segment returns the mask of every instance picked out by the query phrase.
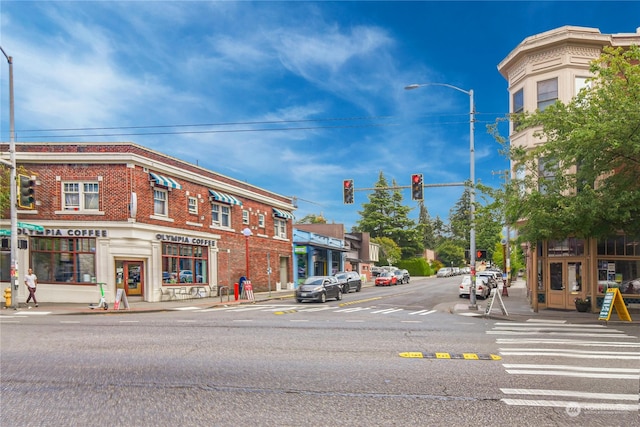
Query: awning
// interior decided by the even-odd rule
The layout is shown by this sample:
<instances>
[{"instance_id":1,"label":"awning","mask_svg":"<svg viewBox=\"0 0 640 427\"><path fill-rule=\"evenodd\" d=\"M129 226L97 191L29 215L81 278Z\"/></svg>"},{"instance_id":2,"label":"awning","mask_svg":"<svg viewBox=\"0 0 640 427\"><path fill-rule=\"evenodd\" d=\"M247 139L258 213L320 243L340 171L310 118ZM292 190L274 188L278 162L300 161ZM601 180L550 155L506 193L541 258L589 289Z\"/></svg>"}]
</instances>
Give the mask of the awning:
<instances>
[{"instance_id":1,"label":"awning","mask_svg":"<svg viewBox=\"0 0 640 427\"><path fill-rule=\"evenodd\" d=\"M225 203L233 205L237 205L242 206L242 202L235 197L231 195L213 190L209 189L209 193L213 198L215 200L219 202Z\"/></svg>"},{"instance_id":2,"label":"awning","mask_svg":"<svg viewBox=\"0 0 640 427\"><path fill-rule=\"evenodd\" d=\"M289 212L281 210L276 208L272 208L275 216L278 217L286 219L293 219L294 217L294 215Z\"/></svg>"},{"instance_id":3,"label":"awning","mask_svg":"<svg viewBox=\"0 0 640 427\"><path fill-rule=\"evenodd\" d=\"M152 180L156 182L156 184L169 188L178 189L182 189L181 185L176 181L172 178L163 176L152 172L149 173L151 180Z\"/></svg>"}]
</instances>

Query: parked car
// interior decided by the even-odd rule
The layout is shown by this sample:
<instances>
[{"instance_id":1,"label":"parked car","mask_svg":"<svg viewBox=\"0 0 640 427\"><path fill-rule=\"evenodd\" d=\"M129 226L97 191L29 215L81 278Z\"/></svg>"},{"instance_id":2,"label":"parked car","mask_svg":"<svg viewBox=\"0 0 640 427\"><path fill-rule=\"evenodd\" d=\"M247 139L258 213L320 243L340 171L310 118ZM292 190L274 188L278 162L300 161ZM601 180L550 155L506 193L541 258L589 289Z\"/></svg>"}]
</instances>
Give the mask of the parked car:
<instances>
[{"instance_id":1,"label":"parked car","mask_svg":"<svg viewBox=\"0 0 640 427\"><path fill-rule=\"evenodd\" d=\"M476 298L486 299L491 293L491 287L488 282L488 278L485 276L476 276ZM470 297L471 275L464 275L461 282L459 286L459 298Z\"/></svg>"},{"instance_id":2,"label":"parked car","mask_svg":"<svg viewBox=\"0 0 640 427\"><path fill-rule=\"evenodd\" d=\"M381 274L384 270L382 267L374 266L372 267L371 268L371 273L372 277L376 277Z\"/></svg>"},{"instance_id":3,"label":"parked car","mask_svg":"<svg viewBox=\"0 0 640 427\"><path fill-rule=\"evenodd\" d=\"M180 283L192 283L194 282L193 278L194 276L192 271L190 270L181 270L179 274L179 279ZM202 275L197 275L196 278L197 283L202 283L203 279Z\"/></svg>"},{"instance_id":4,"label":"parked car","mask_svg":"<svg viewBox=\"0 0 640 427\"><path fill-rule=\"evenodd\" d=\"M442 267L444 268L440 268L437 272L437 277L448 277L452 276L453 271L452 270L450 267Z\"/></svg>"},{"instance_id":5,"label":"parked car","mask_svg":"<svg viewBox=\"0 0 640 427\"><path fill-rule=\"evenodd\" d=\"M338 280L342 287L343 294L349 293L352 290L356 292L360 292L361 290L362 283L360 275L356 272L352 271L345 272L339 272L334 275Z\"/></svg>"},{"instance_id":6,"label":"parked car","mask_svg":"<svg viewBox=\"0 0 640 427\"><path fill-rule=\"evenodd\" d=\"M397 278L393 273L389 272L382 272L375 280L375 286L387 286L396 285L398 284L397 279Z\"/></svg>"},{"instance_id":7,"label":"parked car","mask_svg":"<svg viewBox=\"0 0 640 427\"><path fill-rule=\"evenodd\" d=\"M308 278L296 289L295 296L298 303L305 301L315 301L324 303L328 299L334 298L338 301L342 299L342 287L335 276L313 276Z\"/></svg>"},{"instance_id":8,"label":"parked car","mask_svg":"<svg viewBox=\"0 0 640 427\"><path fill-rule=\"evenodd\" d=\"M404 275L402 271L403 270L397 269L392 272L392 274L395 276L397 285L398 284L403 284L405 283L404 279Z\"/></svg>"},{"instance_id":9,"label":"parked car","mask_svg":"<svg viewBox=\"0 0 640 427\"><path fill-rule=\"evenodd\" d=\"M478 272L477 273L477 277L484 277L487 279L488 283L492 288L496 288L497 287L499 282L503 282L501 276L498 276L495 272L489 271L480 271ZM500 277L500 279L497 278Z\"/></svg>"},{"instance_id":10,"label":"parked car","mask_svg":"<svg viewBox=\"0 0 640 427\"><path fill-rule=\"evenodd\" d=\"M408 284L410 280L410 275L408 271L409 270L403 269L401 270L403 274L404 282Z\"/></svg>"}]
</instances>

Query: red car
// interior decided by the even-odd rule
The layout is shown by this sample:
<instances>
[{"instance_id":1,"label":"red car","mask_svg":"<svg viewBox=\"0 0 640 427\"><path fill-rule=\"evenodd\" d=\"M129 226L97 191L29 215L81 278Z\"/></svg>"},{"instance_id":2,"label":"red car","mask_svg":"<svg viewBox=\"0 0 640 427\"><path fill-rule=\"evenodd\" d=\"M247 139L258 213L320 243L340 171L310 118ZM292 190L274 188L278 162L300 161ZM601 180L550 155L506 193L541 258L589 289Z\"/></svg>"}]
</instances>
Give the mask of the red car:
<instances>
[{"instance_id":1,"label":"red car","mask_svg":"<svg viewBox=\"0 0 640 427\"><path fill-rule=\"evenodd\" d=\"M384 272L375 278L375 286L386 286L397 285L397 279L395 275L393 273L389 272Z\"/></svg>"}]
</instances>

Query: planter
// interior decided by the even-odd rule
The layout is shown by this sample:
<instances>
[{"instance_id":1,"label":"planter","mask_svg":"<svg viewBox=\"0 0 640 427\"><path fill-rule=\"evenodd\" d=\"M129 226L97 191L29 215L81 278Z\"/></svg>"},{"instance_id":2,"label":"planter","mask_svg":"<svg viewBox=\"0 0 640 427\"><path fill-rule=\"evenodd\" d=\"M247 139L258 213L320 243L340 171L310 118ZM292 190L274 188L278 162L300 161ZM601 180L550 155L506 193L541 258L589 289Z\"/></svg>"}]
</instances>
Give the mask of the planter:
<instances>
[{"instance_id":1,"label":"planter","mask_svg":"<svg viewBox=\"0 0 640 427\"><path fill-rule=\"evenodd\" d=\"M591 307L591 304L589 303L580 303L576 302L575 304L577 312L588 312Z\"/></svg>"}]
</instances>

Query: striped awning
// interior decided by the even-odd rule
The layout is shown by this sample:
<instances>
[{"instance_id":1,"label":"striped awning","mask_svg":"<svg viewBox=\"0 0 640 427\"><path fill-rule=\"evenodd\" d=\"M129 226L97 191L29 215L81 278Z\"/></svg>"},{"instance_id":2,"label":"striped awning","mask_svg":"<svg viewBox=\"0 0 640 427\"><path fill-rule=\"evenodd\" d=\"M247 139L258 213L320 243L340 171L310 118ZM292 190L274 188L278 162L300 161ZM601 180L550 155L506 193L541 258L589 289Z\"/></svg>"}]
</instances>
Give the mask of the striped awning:
<instances>
[{"instance_id":1,"label":"striped awning","mask_svg":"<svg viewBox=\"0 0 640 427\"><path fill-rule=\"evenodd\" d=\"M293 219L294 217L294 215L292 213L282 210L275 208L273 208L273 212L276 217L278 217L286 219Z\"/></svg>"},{"instance_id":2,"label":"striped awning","mask_svg":"<svg viewBox=\"0 0 640 427\"><path fill-rule=\"evenodd\" d=\"M156 184L169 188L178 189L182 189L181 185L178 182L171 178L151 172L149 174L152 181L155 181Z\"/></svg>"},{"instance_id":3,"label":"striped awning","mask_svg":"<svg viewBox=\"0 0 640 427\"><path fill-rule=\"evenodd\" d=\"M237 205L242 206L242 202L234 196L224 193L209 189L209 193L213 198L215 200L219 202L225 203L233 205Z\"/></svg>"}]
</instances>

